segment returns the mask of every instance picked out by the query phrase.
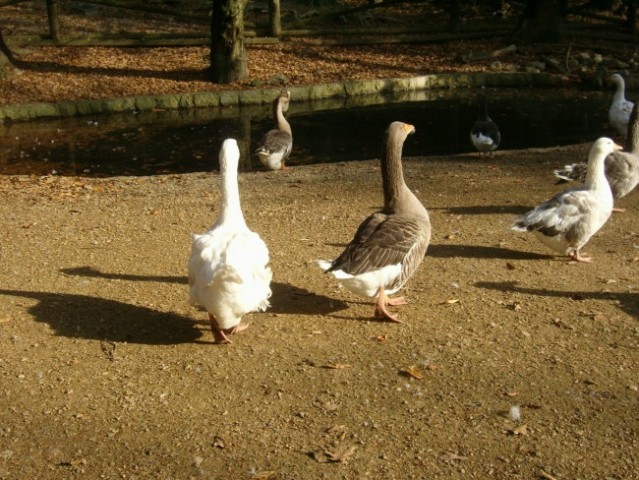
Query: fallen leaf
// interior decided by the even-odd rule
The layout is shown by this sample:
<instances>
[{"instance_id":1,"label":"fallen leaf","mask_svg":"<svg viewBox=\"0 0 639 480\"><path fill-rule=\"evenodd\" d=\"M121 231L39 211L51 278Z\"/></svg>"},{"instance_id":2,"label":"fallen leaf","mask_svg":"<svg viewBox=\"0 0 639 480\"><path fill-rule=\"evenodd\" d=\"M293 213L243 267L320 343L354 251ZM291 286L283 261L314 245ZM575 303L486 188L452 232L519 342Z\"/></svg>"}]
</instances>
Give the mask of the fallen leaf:
<instances>
[{"instance_id":1,"label":"fallen leaf","mask_svg":"<svg viewBox=\"0 0 639 480\"><path fill-rule=\"evenodd\" d=\"M527 429L528 428L526 424L517 427L511 430L508 430L508 434L509 433L516 436L520 435L525 436L529 435L528 434Z\"/></svg>"},{"instance_id":2,"label":"fallen leaf","mask_svg":"<svg viewBox=\"0 0 639 480\"><path fill-rule=\"evenodd\" d=\"M216 448L224 449L225 447L225 443L224 439L218 436L215 436L212 443L212 446Z\"/></svg>"},{"instance_id":3,"label":"fallen leaf","mask_svg":"<svg viewBox=\"0 0 639 480\"><path fill-rule=\"evenodd\" d=\"M510 270L514 270L516 269L515 265L509 262L507 262L506 265L507 269Z\"/></svg>"},{"instance_id":4,"label":"fallen leaf","mask_svg":"<svg viewBox=\"0 0 639 480\"><path fill-rule=\"evenodd\" d=\"M422 379L423 377L423 373L415 366L410 366L405 369L401 369L400 372L402 375L417 379Z\"/></svg>"},{"instance_id":5,"label":"fallen leaf","mask_svg":"<svg viewBox=\"0 0 639 480\"><path fill-rule=\"evenodd\" d=\"M321 368L330 369L343 369L350 368L353 366L349 364L326 364L321 367Z\"/></svg>"},{"instance_id":6,"label":"fallen leaf","mask_svg":"<svg viewBox=\"0 0 639 480\"><path fill-rule=\"evenodd\" d=\"M446 304L450 305L459 303L462 301L459 299L450 299L440 303L442 304Z\"/></svg>"},{"instance_id":7,"label":"fallen leaf","mask_svg":"<svg viewBox=\"0 0 639 480\"><path fill-rule=\"evenodd\" d=\"M352 456L357 446L353 445L339 444L334 450L330 451L325 451L326 458L331 462L340 463L344 463L348 461Z\"/></svg>"}]
</instances>

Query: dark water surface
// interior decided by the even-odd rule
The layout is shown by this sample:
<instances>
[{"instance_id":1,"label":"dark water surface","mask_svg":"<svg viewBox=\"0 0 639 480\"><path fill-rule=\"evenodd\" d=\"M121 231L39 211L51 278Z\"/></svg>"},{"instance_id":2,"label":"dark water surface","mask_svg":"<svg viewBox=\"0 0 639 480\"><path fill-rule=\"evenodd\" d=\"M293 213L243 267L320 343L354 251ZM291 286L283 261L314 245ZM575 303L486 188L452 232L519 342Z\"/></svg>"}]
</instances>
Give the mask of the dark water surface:
<instances>
[{"instance_id":1,"label":"dark water surface","mask_svg":"<svg viewBox=\"0 0 639 480\"><path fill-rule=\"evenodd\" d=\"M128 113L0 125L0 173L104 176L127 175L146 175L217 170L218 151L223 139L230 137L237 138L242 152L241 169L247 171L261 168L252 153L262 134L274 126L270 106ZM416 133L405 143L404 156L417 156L457 154L472 151L468 133L476 117L477 90L451 90L409 93L394 98L382 95L292 103L287 117L293 129L294 149L288 164L292 165L372 159L379 157L383 132L390 122L400 120L415 125ZM607 111L613 92L521 89L487 89L490 115L500 127L502 134L501 150L545 147L588 142L612 133L607 124Z\"/></svg>"}]
</instances>

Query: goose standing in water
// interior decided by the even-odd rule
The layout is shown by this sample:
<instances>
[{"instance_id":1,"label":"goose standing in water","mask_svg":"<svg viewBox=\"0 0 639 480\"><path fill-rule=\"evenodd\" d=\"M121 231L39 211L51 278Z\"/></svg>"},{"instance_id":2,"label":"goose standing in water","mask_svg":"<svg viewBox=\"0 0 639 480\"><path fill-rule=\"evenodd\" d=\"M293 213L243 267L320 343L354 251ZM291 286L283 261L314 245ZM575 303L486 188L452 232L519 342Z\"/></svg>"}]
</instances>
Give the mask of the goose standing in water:
<instances>
[{"instance_id":1,"label":"goose standing in water","mask_svg":"<svg viewBox=\"0 0 639 480\"><path fill-rule=\"evenodd\" d=\"M193 234L191 255L188 265L189 272L190 300L193 305L201 305L207 310L215 340L219 343L231 343L226 335L239 332L247 328L248 324L241 322L242 316L250 312L263 311L269 306L268 298L271 294L270 284L272 277L272 272L269 266L269 252L263 240L246 225L240 204L237 173L240 154L236 139L226 139L222 146L219 159L221 175L221 211L216 221L208 232L200 235Z\"/></svg>"},{"instance_id":2,"label":"goose standing in water","mask_svg":"<svg viewBox=\"0 0 639 480\"><path fill-rule=\"evenodd\" d=\"M404 181L401 158L403 144L408 135L415 131L414 126L399 122L393 122L387 129L383 146L381 164L384 204L383 210L371 215L360 224L352 240L341 254L333 261L318 260L318 264L327 272L331 273L348 289L357 295L376 298L375 316L396 322L400 321L387 310L388 305L401 305L407 302L401 297L392 298L388 296L398 291L415 272L424 258L431 236L431 225L427 210L407 186Z\"/></svg>"},{"instance_id":3,"label":"goose standing in water","mask_svg":"<svg viewBox=\"0 0 639 480\"><path fill-rule=\"evenodd\" d=\"M633 103L625 99L625 83L623 77L619 74L616 73L610 76L610 80L617 86L609 110L609 124L617 131L619 135L626 136L630 115L634 105Z\"/></svg>"},{"instance_id":4,"label":"goose standing in water","mask_svg":"<svg viewBox=\"0 0 639 480\"><path fill-rule=\"evenodd\" d=\"M632 191L639 183L639 124L638 103L633 106L630 118L626 151L615 151L608 155L605 160L605 174L615 199L622 198ZM577 164L567 165L562 169L554 171L555 176L563 180L585 182L588 167L587 163L582 162ZM624 211L624 209L615 208L614 211Z\"/></svg>"},{"instance_id":5,"label":"goose standing in water","mask_svg":"<svg viewBox=\"0 0 639 480\"><path fill-rule=\"evenodd\" d=\"M288 91L279 95L273 102L273 114L278 128L269 131L263 136L255 153L258 157L261 164L272 170L286 169L285 162L292 150L293 142L292 131L290 125L284 116L284 112L288 111L290 100L290 93Z\"/></svg>"},{"instance_id":6,"label":"goose standing in water","mask_svg":"<svg viewBox=\"0 0 639 480\"><path fill-rule=\"evenodd\" d=\"M511 228L517 231L532 231L540 241L552 249L577 261L590 262L590 258L582 255L579 251L588 241L605 223L611 215L613 206L613 196L604 172L604 163L607 155L622 148L607 137L602 137L595 142L591 148L588 161L588 171L584 186L569 189L559 193L532 210L516 218Z\"/></svg>"},{"instance_id":7,"label":"goose standing in water","mask_svg":"<svg viewBox=\"0 0 639 480\"><path fill-rule=\"evenodd\" d=\"M487 101L487 97L483 94L481 101L478 107L478 117L471 129L470 134L471 141L478 152L490 154L497 149L501 141L501 133L496 123L488 116Z\"/></svg>"}]
</instances>

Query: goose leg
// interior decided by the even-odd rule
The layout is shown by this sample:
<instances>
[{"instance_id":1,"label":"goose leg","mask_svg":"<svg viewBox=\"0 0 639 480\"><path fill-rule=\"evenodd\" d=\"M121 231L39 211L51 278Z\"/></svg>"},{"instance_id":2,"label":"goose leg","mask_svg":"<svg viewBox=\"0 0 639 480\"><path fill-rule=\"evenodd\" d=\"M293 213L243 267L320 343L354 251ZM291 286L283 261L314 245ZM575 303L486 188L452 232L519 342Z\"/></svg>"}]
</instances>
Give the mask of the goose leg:
<instances>
[{"instance_id":1,"label":"goose leg","mask_svg":"<svg viewBox=\"0 0 639 480\"><path fill-rule=\"evenodd\" d=\"M214 337L216 343L225 343L223 344L231 343L231 340L226 336L225 331L220 328L215 317L211 314L209 314L209 318L212 330Z\"/></svg>"},{"instance_id":2,"label":"goose leg","mask_svg":"<svg viewBox=\"0 0 639 480\"><path fill-rule=\"evenodd\" d=\"M390 298L385 294L384 289L381 287L379 287L374 316L378 318L385 318L393 322L400 323L404 323L397 318L398 317L392 315L386 308L387 305L395 306L402 305L407 303L403 297Z\"/></svg>"},{"instance_id":3,"label":"goose leg","mask_svg":"<svg viewBox=\"0 0 639 480\"><path fill-rule=\"evenodd\" d=\"M615 212L620 213L624 213L626 212L626 208L621 208L613 207L612 211Z\"/></svg>"},{"instance_id":4,"label":"goose leg","mask_svg":"<svg viewBox=\"0 0 639 480\"><path fill-rule=\"evenodd\" d=\"M249 324L248 322L241 322L237 325L233 327L226 329L221 329L218 324L216 319L213 315L209 314L211 326L216 343L222 343L226 344L231 342L227 335L239 333L248 328Z\"/></svg>"},{"instance_id":5,"label":"goose leg","mask_svg":"<svg viewBox=\"0 0 639 480\"><path fill-rule=\"evenodd\" d=\"M582 254L577 250L570 254L570 259L574 261L585 263L591 263L593 259L589 256L584 254Z\"/></svg>"}]
</instances>

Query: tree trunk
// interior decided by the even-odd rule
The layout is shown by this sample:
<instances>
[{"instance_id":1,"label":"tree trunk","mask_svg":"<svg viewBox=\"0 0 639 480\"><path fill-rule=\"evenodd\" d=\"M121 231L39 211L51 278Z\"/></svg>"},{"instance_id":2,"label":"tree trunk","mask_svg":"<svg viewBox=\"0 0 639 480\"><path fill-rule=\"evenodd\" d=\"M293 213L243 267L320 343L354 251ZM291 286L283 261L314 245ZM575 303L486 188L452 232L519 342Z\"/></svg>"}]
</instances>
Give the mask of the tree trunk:
<instances>
[{"instance_id":1,"label":"tree trunk","mask_svg":"<svg viewBox=\"0 0 639 480\"><path fill-rule=\"evenodd\" d=\"M281 13L280 0L269 0L269 13L270 35L273 37L280 38L282 29L281 26Z\"/></svg>"},{"instance_id":2,"label":"tree trunk","mask_svg":"<svg viewBox=\"0 0 639 480\"><path fill-rule=\"evenodd\" d=\"M0 78L5 79L9 77L12 69L16 67L16 59L11 51L5 42L0 27Z\"/></svg>"},{"instance_id":3,"label":"tree trunk","mask_svg":"<svg viewBox=\"0 0 639 480\"><path fill-rule=\"evenodd\" d=\"M227 84L243 80L248 77L247 59L244 43L244 27L243 14L246 0L214 0L211 28L211 53L210 58L211 80L215 83Z\"/></svg>"},{"instance_id":4,"label":"tree trunk","mask_svg":"<svg viewBox=\"0 0 639 480\"><path fill-rule=\"evenodd\" d=\"M637 0L627 0L626 4L627 10L626 20L629 33L633 34L637 32L637 8L638 4Z\"/></svg>"},{"instance_id":5,"label":"tree trunk","mask_svg":"<svg viewBox=\"0 0 639 480\"><path fill-rule=\"evenodd\" d=\"M562 25L566 7L566 0L526 0L525 8L520 26L520 32L524 42L537 43L559 43L562 38Z\"/></svg>"},{"instance_id":6,"label":"tree trunk","mask_svg":"<svg viewBox=\"0 0 639 480\"><path fill-rule=\"evenodd\" d=\"M57 44L60 42L60 33L58 13L58 0L46 0L47 12L49 26L51 37L54 43Z\"/></svg>"}]
</instances>

